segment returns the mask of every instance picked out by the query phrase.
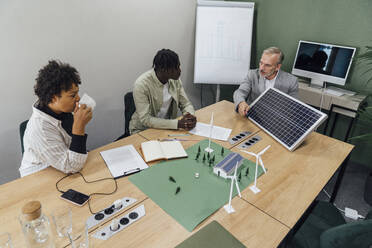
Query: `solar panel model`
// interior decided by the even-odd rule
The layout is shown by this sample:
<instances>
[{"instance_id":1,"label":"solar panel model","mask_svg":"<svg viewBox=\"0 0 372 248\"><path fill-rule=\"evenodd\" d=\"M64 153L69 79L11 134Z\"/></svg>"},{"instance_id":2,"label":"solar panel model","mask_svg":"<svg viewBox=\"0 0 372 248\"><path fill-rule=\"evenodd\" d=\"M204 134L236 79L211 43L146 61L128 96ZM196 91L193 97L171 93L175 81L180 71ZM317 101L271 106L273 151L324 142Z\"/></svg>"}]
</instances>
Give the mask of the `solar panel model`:
<instances>
[{"instance_id":1,"label":"solar panel model","mask_svg":"<svg viewBox=\"0 0 372 248\"><path fill-rule=\"evenodd\" d=\"M289 150L292 151L301 144L303 140L327 118L327 115L278 90L274 88L269 88L258 97L250 106L247 116L249 119Z\"/></svg>"}]
</instances>

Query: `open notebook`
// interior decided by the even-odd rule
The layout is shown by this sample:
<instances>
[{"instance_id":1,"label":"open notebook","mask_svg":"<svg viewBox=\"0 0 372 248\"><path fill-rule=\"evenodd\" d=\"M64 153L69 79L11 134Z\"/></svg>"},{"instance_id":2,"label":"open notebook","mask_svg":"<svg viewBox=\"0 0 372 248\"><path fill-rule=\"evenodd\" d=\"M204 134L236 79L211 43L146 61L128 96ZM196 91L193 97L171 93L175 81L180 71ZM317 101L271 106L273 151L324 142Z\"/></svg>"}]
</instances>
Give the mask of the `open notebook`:
<instances>
[{"instance_id":1,"label":"open notebook","mask_svg":"<svg viewBox=\"0 0 372 248\"><path fill-rule=\"evenodd\" d=\"M165 141L161 142L159 141L153 140L151 141L143 142L141 145L142 152L145 160L147 162L164 159L169 159L186 157L188 156L182 145L179 141Z\"/></svg>"}]
</instances>

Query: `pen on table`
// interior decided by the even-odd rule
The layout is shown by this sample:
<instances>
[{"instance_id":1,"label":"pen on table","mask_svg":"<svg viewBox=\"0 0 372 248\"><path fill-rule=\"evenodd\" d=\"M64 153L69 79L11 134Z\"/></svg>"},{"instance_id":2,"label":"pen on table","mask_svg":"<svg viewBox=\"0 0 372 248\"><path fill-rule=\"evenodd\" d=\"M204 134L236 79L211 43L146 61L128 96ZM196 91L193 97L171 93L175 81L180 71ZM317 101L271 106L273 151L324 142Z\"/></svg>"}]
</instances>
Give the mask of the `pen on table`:
<instances>
[{"instance_id":1,"label":"pen on table","mask_svg":"<svg viewBox=\"0 0 372 248\"><path fill-rule=\"evenodd\" d=\"M168 134L168 137L172 137L183 136L190 136L190 134Z\"/></svg>"},{"instance_id":2,"label":"pen on table","mask_svg":"<svg viewBox=\"0 0 372 248\"><path fill-rule=\"evenodd\" d=\"M197 140L195 139L196 140L192 139L191 140L189 139L182 139L174 138L170 138L168 139L158 139L158 141L199 141L201 140Z\"/></svg>"}]
</instances>

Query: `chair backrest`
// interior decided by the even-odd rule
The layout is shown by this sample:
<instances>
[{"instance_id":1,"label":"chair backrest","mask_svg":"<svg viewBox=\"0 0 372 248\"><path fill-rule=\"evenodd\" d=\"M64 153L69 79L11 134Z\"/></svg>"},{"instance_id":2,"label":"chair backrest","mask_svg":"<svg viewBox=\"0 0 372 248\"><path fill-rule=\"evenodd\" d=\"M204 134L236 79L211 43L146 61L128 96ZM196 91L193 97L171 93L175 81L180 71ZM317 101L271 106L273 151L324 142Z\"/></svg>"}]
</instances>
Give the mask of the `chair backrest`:
<instances>
[{"instance_id":1,"label":"chair backrest","mask_svg":"<svg viewBox=\"0 0 372 248\"><path fill-rule=\"evenodd\" d=\"M354 222L352 222L331 228L323 232L320 237L320 248L349 248L372 247L372 219L368 219L366 220L361 220Z\"/></svg>"},{"instance_id":2,"label":"chair backrest","mask_svg":"<svg viewBox=\"0 0 372 248\"><path fill-rule=\"evenodd\" d=\"M126 137L130 135L129 128L129 123L131 119L132 116L136 110L136 109L133 96L133 92L129 92L125 94L124 99L124 104L125 110L124 108L125 126L125 130L124 137Z\"/></svg>"},{"instance_id":3,"label":"chair backrest","mask_svg":"<svg viewBox=\"0 0 372 248\"><path fill-rule=\"evenodd\" d=\"M294 234L293 238L289 237L288 244L284 247L319 248L339 248L370 247L372 244L372 218L372 211L367 215L365 220L361 220L347 223L341 213L334 205L329 202L321 201L316 201L316 204L299 228Z\"/></svg>"},{"instance_id":4,"label":"chair backrest","mask_svg":"<svg viewBox=\"0 0 372 248\"><path fill-rule=\"evenodd\" d=\"M22 122L19 126L20 139L21 143L21 146L22 156L24 152L24 144L23 139L26 127L27 127L28 120L26 120Z\"/></svg>"}]
</instances>

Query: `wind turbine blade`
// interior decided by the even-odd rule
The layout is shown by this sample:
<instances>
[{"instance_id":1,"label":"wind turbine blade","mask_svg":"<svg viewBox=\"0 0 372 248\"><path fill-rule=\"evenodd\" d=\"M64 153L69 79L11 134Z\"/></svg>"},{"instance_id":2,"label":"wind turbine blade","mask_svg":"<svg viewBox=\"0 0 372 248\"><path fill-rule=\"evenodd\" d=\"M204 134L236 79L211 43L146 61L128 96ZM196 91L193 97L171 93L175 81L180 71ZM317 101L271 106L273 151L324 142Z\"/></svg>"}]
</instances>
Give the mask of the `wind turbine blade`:
<instances>
[{"instance_id":1,"label":"wind turbine blade","mask_svg":"<svg viewBox=\"0 0 372 248\"><path fill-rule=\"evenodd\" d=\"M212 126L213 125L214 117L214 112L212 112L211 116L210 125Z\"/></svg>"},{"instance_id":2,"label":"wind turbine blade","mask_svg":"<svg viewBox=\"0 0 372 248\"><path fill-rule=\"evenodd\" d=\"M236 187L240 198L242 197L240 192L240 188L239 188L236 176L237 172L238 163L237 161L235 168L233 179L234 181L235 179L235 185Z\"/></svg>"},{"instance_id":3,"label":"wind turbine blade","mask_svg":"<svg viewBox=\"0 0 372 248\"><path fill-rule=\"evenodd\" d=\"M259 159L259 161L264 171L264 173L266 173L266 169L265 168L262 160L260 156Z\"/></svg>"},{"instance_id":4,"label":"wind turbine blade","mask_svg":"<svg viewBox=\"0 0 372 248\"><path fill-rule=\"evenodd\" d=\"M262 150L262 151L258 153L258 156L260 156L266 152L271 146L272 145L268 145L267 147Z\"/></svg>"},{"instance_id":5,"label":"wind turbine blade","mask_svg":"<svg viewBox=\"0 0 372 248\"><path fill-rule=\"evenodd\" d=\"M239 186L237 180L235 180L235 184L238 192L239 197L242 198L242 197Z\"/></svg>"},{"instance_id":6,"label":"wind turbine blade","mask_svg":"<svg viewBox=\"0 0 372 248\"><path fill-rule=\"evenodd\" d=\"M240 151L248 154L256 157L257 155L251 152L249 152L244 150L240 150Z\"/></svg>"},{"instance_id":7,"label":"wind turbine blade","mask_svg":"<svg viewBox=\"0 0 372 248\"><path fill-rule=\"evenodd\" d=\"M213 113L212 111L210 123L210 127L209 142L209 146L207 147L210 147L210 140L212 137L213 122L214 111Z\"/></svg>"},{"instance_id":8,"label":"wind turbine blade","mask_svg":"<svg viewBox=\"0 0 372 248\"><path fill-rule=\"evenodd\" d=\"M237 162L235 167L234 176L235 180L236 180L236 176L238 164L238 162Z\"/></svg>"}]
</instances>

